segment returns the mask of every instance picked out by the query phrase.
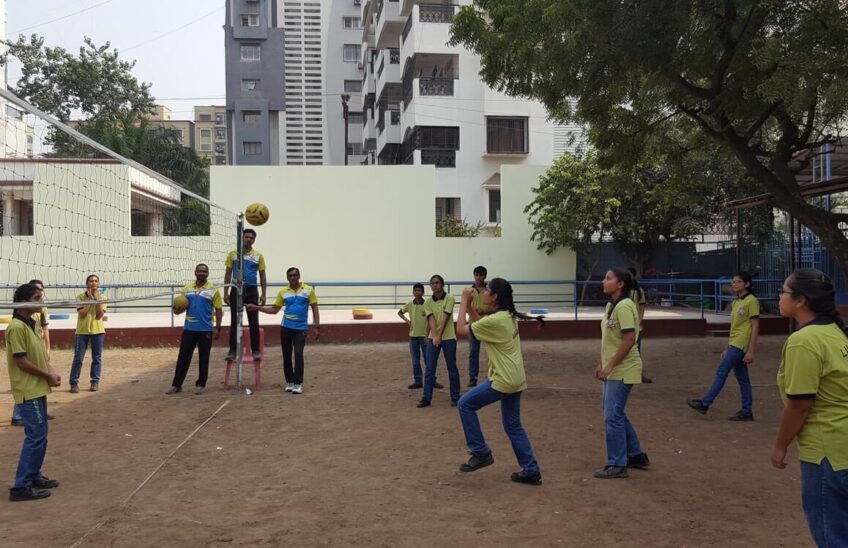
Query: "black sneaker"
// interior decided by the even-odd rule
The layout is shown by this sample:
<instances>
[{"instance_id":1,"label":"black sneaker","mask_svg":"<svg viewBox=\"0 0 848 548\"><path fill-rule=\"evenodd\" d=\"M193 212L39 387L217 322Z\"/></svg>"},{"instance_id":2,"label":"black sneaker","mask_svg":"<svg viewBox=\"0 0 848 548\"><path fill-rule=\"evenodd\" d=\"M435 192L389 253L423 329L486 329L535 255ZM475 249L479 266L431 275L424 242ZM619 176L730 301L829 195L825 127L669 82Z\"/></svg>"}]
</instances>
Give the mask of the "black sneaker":
<instances>
[{"instance_id":1,"label":"black sneaker","mask_svg":"<svg viewBox=\"0 0 848 548\"><path fill-rule=\"evenodd\" d=\"M699 399L687 399L687 405L694 410L704 415L706 414L710 407L706 405Z\"/></svg>"},{"instance_id":2,"label":"black sneaker","mask_svg":"<svg viewBox=\"0 0 848 548\"><path fill-rule=\"evenodd\" d=\"M731 421L744 422L754 421L754 418L752 412L739 411L735 414L727 419Z\"/></svg>"},{"instance_id":3,"label":"black sneaker","mask_svg":"<svg viewBox=\"0 0 848 548\"><path fill-rule=\"evenodd\" d=\"M628 457L627 466L629 468L647 469L650 465L650 461L646 453L642 452L640 454Z\"/></svg>"},{"instance_id":4,"label":"black sneaker","mask_svg":"<svg viewBox=\"0 0 848 548\"><path fill-rule=\"evenodd\" d=\"M475 377L471 377L468 382L467 385L467 387L471 388L476 386L477 384L477 378Z\"/></svg>"},{"instance_id":5,"label":"black sneaker","mask_svg":"<svg viewBox=\"0 0 848 548\"><path fill-rule=\"evenodd\" d=\"M605 468L594 473L594 477L600 479L606 479L625 478L629 477L626 467L620 466L606 465Z\"/></svg>"},{"instance_id":6,"label":"black sneaker","mask_svg":"<svg viewBox=\"0 0 848 548\"><path fill-rule=\"evenodd\" d=\"M51 491L44 489L36 489L31 486L26 487L16 488L9 488L9 501L25 501L42 499L51 496Z\"/></svg>"},{"instance_id":7,"label":"black sneaker","mask_svg":"<svg viewBox=\"0 0 848 548\"><path fill-rule=\"evenodd\" d=\"M42 476L32 482L33 488L38 489L50 489L55 488L59 486L59 481Z\"/></svg>"},{"instance_id":8,"label":"black sneaker","mask_svg":"<svg viewBox=\"0 0 848 548\"><path fill-rule=\"evenodd\" d=\"M650 384L653 383L653 379L646 377L643 373L641 377L641 382L644 383Z\"/></svg>"},{"instance_id":9,"label":"black sneaker","mask_svg":"<svg viewBox=\"0 0 848 548\"><path fill-rule=\"evenodd\" d=\"M24 423L22 419L12 419L11 421L11 425L14 426L19 427L23 427L24 425Z\"/></svg>"},{"instance_id":10,"label":"black sneaker","mask_svg":"<svg viewBox=\"0 0 848 548\"><path fill-rule=\"evenodd\" d=\"M432 403L428 400L424 400L422 399L417 403L416 407L419 408L429 407Z\"/></svg>"},{"instance_id":11,"label":"black sneaker","mask_svg":"<svg viewBox=\"0 0 848 548\"><path fill-rule=\"evenodd\" d=\"M458 400L451 400L450 406L453 407L457 407L458 403Z\"/></svg>"},{"instance_id":12,"label":"black sneaker","mask_svg":"<svg viewBox=\"0 0 848 548\"><path fill-rule=\"evenodd\" d=\"M423 388L423 384L419 382L413 382L412 384L408 385L408 389L419 389Z\"/></svg>"},{"instance_id":13,"label":"black sneaker","mask_svg":"<svg viewBox=\"0 0 848 548\"><path fill-rule=\"evenodd\" d=\"M55 418L55 416L54 415L50 413L46 413L46 416L48 420L54 420Z\"/></svg>"},{"instance_id":14,"label":"black sneaker","mask_svg":"<svg viewBox=\"0 0 848 548\"><path fill-rule=\"evenodd\" d=\"M435 382L434 384L434 388L439 389L444 389L444 385L438 382Z\"/></svg>"},{"instance_id":15,"label":"black sneaker","mask_svg":"<svg viewBox=\"0 0 848 548\"><path fill-rule=\"evenodd\" d=\"M485 455L477 455L472 453L470 458L467 463L460 465L459 469L463 472L472 472L489 465L493 464L494 460L491 452Z\"/></svg>"},{"instance_id":16,"label":"black sneaker","mask_svg":"<svg viewBox=\"0 0 848 548\"><path fill-rule=\"evenodd\" d=\"M510 479L515 482L539 486L542 482L542 475L538 472L534 474L527 474L523 471L512 473Z\"/></svg>"}]
</instances>

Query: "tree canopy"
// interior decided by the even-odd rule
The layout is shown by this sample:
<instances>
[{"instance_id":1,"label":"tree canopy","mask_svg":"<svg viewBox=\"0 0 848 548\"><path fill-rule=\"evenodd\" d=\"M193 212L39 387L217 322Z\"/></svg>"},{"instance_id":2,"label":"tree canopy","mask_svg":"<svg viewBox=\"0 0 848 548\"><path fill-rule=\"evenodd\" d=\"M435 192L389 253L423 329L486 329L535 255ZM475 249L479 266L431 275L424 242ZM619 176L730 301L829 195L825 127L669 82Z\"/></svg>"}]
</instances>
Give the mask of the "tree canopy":
<instances>
[{"instance_id":1,"label":"tree canopy","mask_svg":"<svg viewBox=\"0 0 848 548\"><path fill-rule=\"evenodd\" d=\"M675 134L683 138L674 145L687 151L693 147L689 136L704 136L721 145L772 198L772 204L797 218L817 234L848 275L848 242L838 226L848 217L829 212L802 198L797 179L822 144L836 142L848 119L848 62L848 3L844 0L651 0L474 0L473 5L461 7L452 27L452 43L464 45L481 55L481 76L486 83L509 94L539 99L555 117L589 124L591 142L598 150L601 162L618 165L638 164L646 142L670 124L686 124L692 129Z\"/></svg>"}]
</instances>

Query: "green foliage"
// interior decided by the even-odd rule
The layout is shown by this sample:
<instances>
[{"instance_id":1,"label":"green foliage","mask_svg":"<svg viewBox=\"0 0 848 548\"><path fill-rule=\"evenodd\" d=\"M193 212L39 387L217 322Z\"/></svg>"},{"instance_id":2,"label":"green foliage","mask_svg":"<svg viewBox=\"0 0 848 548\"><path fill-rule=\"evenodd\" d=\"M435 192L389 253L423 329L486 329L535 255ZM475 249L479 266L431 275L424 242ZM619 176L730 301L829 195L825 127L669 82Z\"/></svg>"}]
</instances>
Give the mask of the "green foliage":
<instances>
[{"instance_id":1,"label":"green foliage","mask_svg":"<svg viewBox=\"0 0 848 548\"><path fill-rule=\"evenodd\" d=\"M763 190L772 194L773 205L792 214L815 232L848 273L848 242L837 225L846 219L805 201L798 192L797 174L809 165L811 151L845 129L848 118L848 62L848 6L844 0L726 0L719 2L664 0L643 1L629 0L475 0L472 6L461 7L452 27L452 43L464 45L481 55L481 76L486 83L510 95L540 99L555 118L589 124L591 143L607 161L619 166L639 165L646 142L658 135L670 135L677 149L691 149L690 136L706 137L721 146ZM684 129L678 133L667 131L670 124Z\"/></svg>"},{"instance_id":2,"label":"green foliage","mask_svg":"<svg viewBox=\"0 0 848 548\"><path fill-rule=\"evenodd\" d=\"M175 130L150 127L145 119L153 111L154 101L150 93L150 84L139 82L132 74L135 63L120 60L117 50L111 49L109 43L99 47L86 37L77 57L61 48L45 47L43 38L33 34L28 41L22 35L16 42L7 42L8 52L22 63L22 74L13 91L40 109L67 123L73 115L83 117L73 122L77 130L124 157L134 160L167 177L188 190L202 197L209 197L209 161L199 157L194 151L181 145ZM166 235L208 235L211 221L208 206L191 197L183 196L180 209L166 212L164 231ZM49 139L54 157L77 158L85 157L100 158L101 154L67 134L55 128ZM134 236L146 233L146 219L134 215L132 229Z\"/></svg>"},{"instance_id":3,"label":"green foliage","mask_svg":"<svg viewBox=\"0 0 848 548\"><path fill-rule=\"evenodd\" d=\"M455 218L450 216L436 223L436 237L478 237L484 227L484 223L480 221L473 225L468 223L466 219Z\"/></svg>"}]
</instances>

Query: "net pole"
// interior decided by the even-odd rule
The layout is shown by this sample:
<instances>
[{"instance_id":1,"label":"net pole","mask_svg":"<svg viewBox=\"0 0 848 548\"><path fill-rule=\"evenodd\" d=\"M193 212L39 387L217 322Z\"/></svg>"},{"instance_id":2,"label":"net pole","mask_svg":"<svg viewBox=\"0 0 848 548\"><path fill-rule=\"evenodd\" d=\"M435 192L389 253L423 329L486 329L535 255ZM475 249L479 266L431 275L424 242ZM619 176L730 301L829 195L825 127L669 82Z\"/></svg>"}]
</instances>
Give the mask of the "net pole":
<instances>
[{"instance_id":1,"label":"net pole","mask_svg":"<svg viewBox=\"0 0 848 548\"><path fill-rule=\"evenodd\" d=\"M243 213L238 216L237 229L236 258L238 266L238 274L233 281L235 285L236 291L237 325L233 327L236 329L236 359L237 385L239 389L243 388L243 349L244 345L243 336L243 329L244 301L243 297L244 281L244 256L243 241L244 217Z\"/></svg>"}]
</instances>

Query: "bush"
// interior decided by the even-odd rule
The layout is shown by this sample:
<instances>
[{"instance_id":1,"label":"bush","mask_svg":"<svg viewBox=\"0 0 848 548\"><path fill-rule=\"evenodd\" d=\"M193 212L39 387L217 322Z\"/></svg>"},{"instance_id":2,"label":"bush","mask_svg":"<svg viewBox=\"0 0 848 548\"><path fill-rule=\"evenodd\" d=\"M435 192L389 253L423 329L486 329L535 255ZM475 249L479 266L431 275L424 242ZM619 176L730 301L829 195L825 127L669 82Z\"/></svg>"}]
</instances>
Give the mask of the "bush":
<instances>
[{"instance_id":1,"label":"bush","mask_svg":"<svg viewBox=\"0 0 848 548\"><path fill-rule=\"evenodd\" d=\"M470 224L464 219L460 219L449 216L442 220L436 222L436 237L478 237L485 224L481 220L475 225Z\"/></svg>"}]
</instances>

